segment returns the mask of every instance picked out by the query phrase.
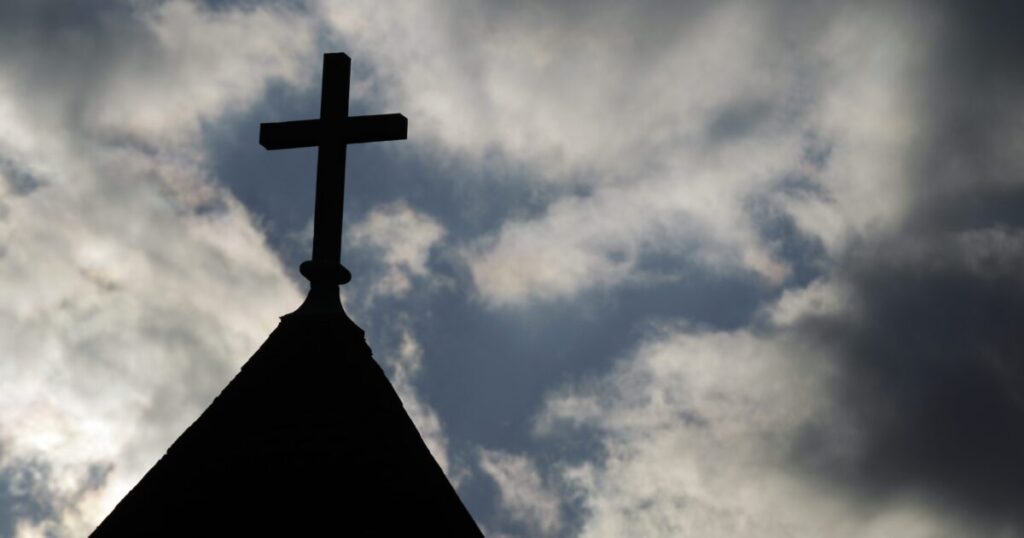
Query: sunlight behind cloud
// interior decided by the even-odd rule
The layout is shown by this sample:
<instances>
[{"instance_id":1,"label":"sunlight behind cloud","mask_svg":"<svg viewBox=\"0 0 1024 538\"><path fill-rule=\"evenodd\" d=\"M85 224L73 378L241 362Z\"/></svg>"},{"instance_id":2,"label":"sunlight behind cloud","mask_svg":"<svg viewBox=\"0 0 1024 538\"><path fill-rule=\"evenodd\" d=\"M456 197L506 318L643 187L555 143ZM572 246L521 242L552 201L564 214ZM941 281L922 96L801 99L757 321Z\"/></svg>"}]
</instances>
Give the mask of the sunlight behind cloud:
<instances>
[{"instance_id":1,"label":"sunlight behind cloud","mask_svg":"<svg viewBox=\"0 0 1024 538\"><path fill-rule=\"evenodd\" d=\"M86 535L210 400L272 329L277 317L296 305L301 298L244 207L209 176L198 126L256 100L270 79L302 77L306 58L314 57L310 24L260 8L208 11L188 2L168 2L153 6L138 5L117 27L124 42L82 34L78 38L95 40L77 50L52 50L44 37L7 33L9 39L43 39L4 50L4 83L0 84L0 152L0 235L3 239L0 283L0 341L0 471L13 473L23 495L12 497L14 520L0 522L0 535ZM37 89L16 84L31 78L49 76L60 82ZM228 44L245 35L249 54L237 54ZM64 68L71 62L95 62L91 70Z\"/></svg>"}]
</instances>

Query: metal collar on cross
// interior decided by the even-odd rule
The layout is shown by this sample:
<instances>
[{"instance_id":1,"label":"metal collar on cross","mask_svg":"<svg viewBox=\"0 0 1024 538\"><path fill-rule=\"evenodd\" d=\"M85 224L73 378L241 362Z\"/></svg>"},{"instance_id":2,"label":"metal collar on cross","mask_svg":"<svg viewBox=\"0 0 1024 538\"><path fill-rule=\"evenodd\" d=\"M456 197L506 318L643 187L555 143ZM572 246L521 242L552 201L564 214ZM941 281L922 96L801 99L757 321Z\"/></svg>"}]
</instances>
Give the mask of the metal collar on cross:
<instances>
[{"instance_id":1,"label":"metal collar on cross","mask_svg":"<svg viewBox=\"0 0 1024 538\"><path fill-rule=\"evenodd\" d=\"M345 53L324 53L320 118L277 123L261 123L259 143L268 150L317 147L318 151L312 251L312 259L301 264L300 271L311 283L311 288L345 284L351 280L351 273L340 263L344 198L346 150L348 144L407 139L407 119L401 114L370 115L353 117L348 115L351 60Z\"/></svg>"}]
</instances>

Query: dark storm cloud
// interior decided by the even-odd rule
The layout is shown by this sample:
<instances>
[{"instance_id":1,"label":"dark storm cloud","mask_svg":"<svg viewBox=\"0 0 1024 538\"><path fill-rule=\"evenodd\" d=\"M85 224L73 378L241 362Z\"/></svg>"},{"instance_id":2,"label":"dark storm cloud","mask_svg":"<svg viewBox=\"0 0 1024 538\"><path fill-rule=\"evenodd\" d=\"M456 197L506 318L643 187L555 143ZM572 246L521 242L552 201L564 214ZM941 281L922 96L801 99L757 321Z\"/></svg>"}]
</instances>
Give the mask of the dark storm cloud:
<instances>
[{"instance_id":1,"label":"dark storm cloud","mask_svg":"<svg viewBox=\"0 0 1024 538\"><path fill-rule=\"evenodd\" d=\"M952 2L943 20L940 38L933 43L930 76L921 86L920 115L927 123L929 137L925 140L917 186L917 204L912 223L926 230L973 227L999 224L1018 225L1022 223L1024 200L1024 162L1021 158L1024 141L1024 62L1019 61L1024 47L1024 6L1008 2L996 2L974 5Z\"/></svg>"},{"instance_id":2,"label":"dark storm cloud","mask_svg":"<svg viewBox=\"0 0 1024 538\"><path fill-rule=\"evenodd\" d=\"M982 276L960 264L949 262L948 243L934 242L909 264L897 249L915 249L904 239L852 262L845 272L857 298L856 315L837 318L821 318L808 322L802 329L839 354L842 370L834 394L855 419L864 439L864 451L852 466L840 470L875 501L885 502L893 495L912 493L934 498L950 507L1003 524L1010 522L1024 529L1019 503L1024 496L1024 467L1019 464L1024 445L1024 349L1020 326L1024 316L1024 290L1019 276L1005 272ZM816 460L813 444L800 457Z\"/></svg>"},{"instance_id":3,"label":"dark storm cloud","mask_svg":"<svg viewBox=\"0 0 1024 538\"><path fill-rule=\"evenodd\" d=\"M1024 9L1008 2L965 6L954 4L944 17L938 37L931 50L931 77L921 86L920 105L929 124L920 148L913 207L902 230L893 236L862 241L839 262L836 277L850 287L856 302L855 315L825 316L805 321L800 330L838 353L842 370L835 393L855 418L864 439L863 453L852 465L819 459L815 442L805 445L798 458L843 475L874 503L910 493L938 501L941 506L1000 532L1024 532L1024 465L1020 465L1024 447L1024 267L1022 221L1024 214L1024 169L1019 152L1024 131L1024 66L1019 56L1024 47Z\"/></svg>"},{"instance_id":4,"label":"dark storm cloud","mask_svg":"<svg viewBox=\"0 0 1024 538\"><path fill-rule=\"evenodd\" d=\"M0 5L0 56L6 69L5 82L16 85L18 91L35 96L31 106L62 113L61 121L77 124L89 103L103 87L112 67L119 59L129 54L139 55L154 51L152 36L142 31L129 6L118 2L104 3L14 0Z\"/></svg>"}]
</instances>

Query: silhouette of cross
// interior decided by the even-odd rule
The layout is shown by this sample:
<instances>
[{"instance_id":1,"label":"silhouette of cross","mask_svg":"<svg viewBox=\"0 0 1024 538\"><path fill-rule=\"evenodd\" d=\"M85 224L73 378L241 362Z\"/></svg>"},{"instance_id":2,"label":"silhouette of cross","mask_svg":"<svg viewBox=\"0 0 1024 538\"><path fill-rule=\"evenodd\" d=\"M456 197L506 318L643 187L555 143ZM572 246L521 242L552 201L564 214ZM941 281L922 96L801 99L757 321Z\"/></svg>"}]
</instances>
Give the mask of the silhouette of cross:
<instances>
[{"instance_id":1,"label":"silhouette of cross","mask_svg":"<svg viewBox=\"0 0 1024 538\"><path fill-rule=\"evenodd\" d=\"M351 60L345 53L328 53L324 55L320 118L277 123L262 123L260 127L260 144L268 150L318 146L317 173L314 216L312 259L300 265L300 272L313 284L321 283L344 284L351 280L351 273L340 264L344 194L346 151L348 144L407 139L407 119L401 114L370 115L353 117L348 115Z\"/></svg>"}]
</instances>

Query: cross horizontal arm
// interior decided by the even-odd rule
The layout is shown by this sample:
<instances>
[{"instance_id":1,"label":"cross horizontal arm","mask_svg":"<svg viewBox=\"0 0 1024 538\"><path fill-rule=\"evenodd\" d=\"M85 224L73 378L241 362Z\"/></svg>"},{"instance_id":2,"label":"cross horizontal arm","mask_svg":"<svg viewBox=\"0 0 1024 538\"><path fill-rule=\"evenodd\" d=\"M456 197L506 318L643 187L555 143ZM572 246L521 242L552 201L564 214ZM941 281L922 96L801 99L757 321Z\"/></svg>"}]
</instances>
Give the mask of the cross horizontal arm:
<instances>
[{"instance_id":1,"label":"cross horizontal arm","mask_svg":"<svg viewBox=\"0 0 1024 538\"><path fill-rule=\"evenodd\" d=\"M356 116L347 118L342 128L342 132L338 134L349 144L396 140L403 140L407 138L407 119L403 114L391 114Z\"/></svg>"},{"instance_id":2,"label":"cross horizontal arm","mask_svg":"<svg viewBox=\"0 0 1024 538\"><path fill-rule=\"evenodd\" d=\"M407 119L401 114L386 114L351 117L332 121L316 119L274 123L261 123L259 143L268 150L287 149L316 146L330 142L350 144L392 140L402 140L407 138Z\"/></svg>"},{"instance_id":3,"label":"cross horizontal arm","mask_svg":"<svg viewBox=\"0 0 1024 538\"><path fill-rule=\"evenodd\" d=\"M303 120L274 123L260 123L259 144L268 150L289 149L315 146L319 145L322 138L320 130L320 119Z\"/></svg>"}]
</instances>

